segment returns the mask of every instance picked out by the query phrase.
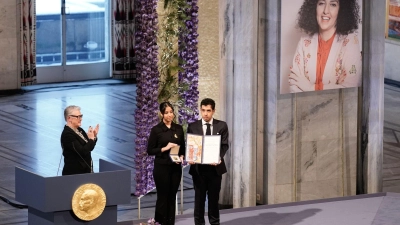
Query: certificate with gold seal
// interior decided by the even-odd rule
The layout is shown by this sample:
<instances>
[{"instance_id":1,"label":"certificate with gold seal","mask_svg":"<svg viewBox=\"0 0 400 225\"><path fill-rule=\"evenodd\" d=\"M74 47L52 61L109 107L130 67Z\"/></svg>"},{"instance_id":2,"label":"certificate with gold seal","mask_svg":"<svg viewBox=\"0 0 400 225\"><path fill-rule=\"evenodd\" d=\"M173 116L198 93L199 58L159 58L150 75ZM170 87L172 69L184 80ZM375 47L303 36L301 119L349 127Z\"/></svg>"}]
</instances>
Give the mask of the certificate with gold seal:
<instances>
[{"instance_id":1,"label":"certificate with gold seal","mask_svg":"<svg viewBox=\"0 0 400 225\"><path fill-rule=\"evenodd\" d=\"M101 187L95 184L89 183L80 186L75 192L72 199L72 209L75 215L80 219L85 221L89 221L93 220L97 218L101 215L104 210L106 203L106 197L105 193Z\"/></svg>"}]
</instances>

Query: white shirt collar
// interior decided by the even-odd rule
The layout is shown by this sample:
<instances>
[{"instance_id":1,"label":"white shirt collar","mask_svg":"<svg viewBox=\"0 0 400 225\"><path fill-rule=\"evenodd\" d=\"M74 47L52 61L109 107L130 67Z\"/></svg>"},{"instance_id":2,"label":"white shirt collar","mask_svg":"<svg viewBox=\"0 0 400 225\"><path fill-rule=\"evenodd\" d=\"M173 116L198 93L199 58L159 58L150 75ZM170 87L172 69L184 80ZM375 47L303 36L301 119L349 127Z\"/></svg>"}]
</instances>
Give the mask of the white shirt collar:
<instances>
[{"instance_id":1,"label":"white shirt collar","mask_svg":"<svg viewBox=\"0 0 400 225\"><path fill-rule=\"evenodd\" d=\"M212 127L213 123L213 118L210 118L212 119L208 122L206 122L203 118L202 121L202 125L205 125L207 123L211 124Z\"/></svg>"}]
</instances>

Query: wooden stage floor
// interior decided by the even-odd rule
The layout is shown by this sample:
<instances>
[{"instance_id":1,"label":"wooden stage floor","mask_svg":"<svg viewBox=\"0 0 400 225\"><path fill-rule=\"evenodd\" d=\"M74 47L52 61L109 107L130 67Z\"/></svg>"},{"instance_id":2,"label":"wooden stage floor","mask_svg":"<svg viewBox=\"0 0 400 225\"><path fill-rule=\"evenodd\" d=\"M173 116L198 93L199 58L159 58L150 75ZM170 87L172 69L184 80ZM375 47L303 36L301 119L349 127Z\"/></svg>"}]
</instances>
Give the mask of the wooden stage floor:
<instances>
[{"instance_id":1,"label":"wooden stage floor","mask_svg":"<svg viewBox=\"0 0 400 225\"><path fill-rule=\"evenodd\" d=\"M396 193L378 193L372 194L325 199L289 203L242 208L221 210L220 225L242 225L246 224L259 225L396 225L400 224L400 194ZM193 215L180 215L177 216L175 225L193 225ZM142 224L147 225L146 221L129 221L117 223L120 225L138 225Z\"/></svg>"},{"instance_id":2,"label":"wooden stage floor","mask_svg":"<svg viewBox=\"0 0 400 225\"><path fill-rule=\"evenodd\" d=\"M134 175L135 134L134 114L136 106L136 85L115 80L100 80L83 82L45 85L36 85L25 89L25 93L5 96L0 96L0 195L13 202L15 197L14 170L16 166L26 169L44 176L60 176L63 165L61 158L60 136L64 125L63 110L67 105L80 105L83 116L82 126L85 130L90 125L100 124L99 140L93 153L95 172L98 171L98 160L101 158L132 170L132 194L135 186ZM14 208L0 199L0 225L27 225L27 210ZM131 204L118 206L118 221L138 219L138 201L136 196L131 195ZM191 177L188 173L188 168L184 169L184 198L183 211L188 212L193 208L194 196ZM151 193L141 198L141 218L147 218L154 217L154 210L156 194Z\"/></svg>"}]
</instances>

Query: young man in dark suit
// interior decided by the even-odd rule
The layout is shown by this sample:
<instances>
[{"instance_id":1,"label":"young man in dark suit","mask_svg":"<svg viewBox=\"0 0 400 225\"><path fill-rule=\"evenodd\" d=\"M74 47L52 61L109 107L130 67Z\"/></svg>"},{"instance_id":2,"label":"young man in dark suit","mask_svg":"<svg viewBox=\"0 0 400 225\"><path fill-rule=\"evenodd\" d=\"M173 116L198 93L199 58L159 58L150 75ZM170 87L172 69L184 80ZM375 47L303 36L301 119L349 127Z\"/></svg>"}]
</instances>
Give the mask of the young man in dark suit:
<instances>
[{"instance_id":1,"label":"young man in dark suit","mask_svg":"<svg viewBox=\"0 0 400 225\"><path fill-rule=\"evenodd\" d=\"M205 135L221 135L220 160L218 163L210 164L194 164L193 162L189 162L191 165L189 172L192 176L195 193L195 200L194 217L195 225L204 225L205 221L204 216L206 195L208 195L208 217L211 225L219 225L220 223L219 207L218 203L219 199L219 193L221 188L222 174L227 172L226 166L223 158L229 147L228 138L229 140L229 134L227 124L223 121L212 118L215 112L215 101L209 98L206 98L201 101L200 108L202 119L188 125L187 133Z\"/></svg>"}]
</instances>

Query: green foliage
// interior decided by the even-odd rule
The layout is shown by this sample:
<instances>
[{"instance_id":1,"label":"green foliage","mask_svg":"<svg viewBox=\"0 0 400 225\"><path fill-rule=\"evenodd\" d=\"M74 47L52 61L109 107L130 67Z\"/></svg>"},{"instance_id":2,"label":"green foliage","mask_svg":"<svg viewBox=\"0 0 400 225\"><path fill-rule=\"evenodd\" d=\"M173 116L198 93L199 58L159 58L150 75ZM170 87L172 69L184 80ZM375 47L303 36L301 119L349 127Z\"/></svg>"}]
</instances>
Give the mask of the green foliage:
<instances>
[{"instance_id":1,"label":"green foliage","mask_svg":"<svg viewBox=\"0 0 400 225\"><path fill-rule=\"evenodd\" d=\"M183 90L184 86L188 87L188 85L181 85L178 81L178 73L184 69L179 66L182 62L182 59L178 55L178 37L187 30L185 22L188 18L185 13L185 9L189 7L186 0L164 0L164 9L165 15L162 16L160 22L160 27L158 31L160 58L158 67L160 74L160 86L158 98L159 102L168 101L178 103L178 107L180 107L179 100L179 90Z\"/></svg>"},{"instance_id":2,"label":"green foliage","mask_svg":"<svg viewBox=\"0 0 400 225\"><path fill-rule=\"evenodd\" d=\"M170 0L164 0L164 9L166 9L168 5L169 1Z\"/></svg>"}]
</instances>

